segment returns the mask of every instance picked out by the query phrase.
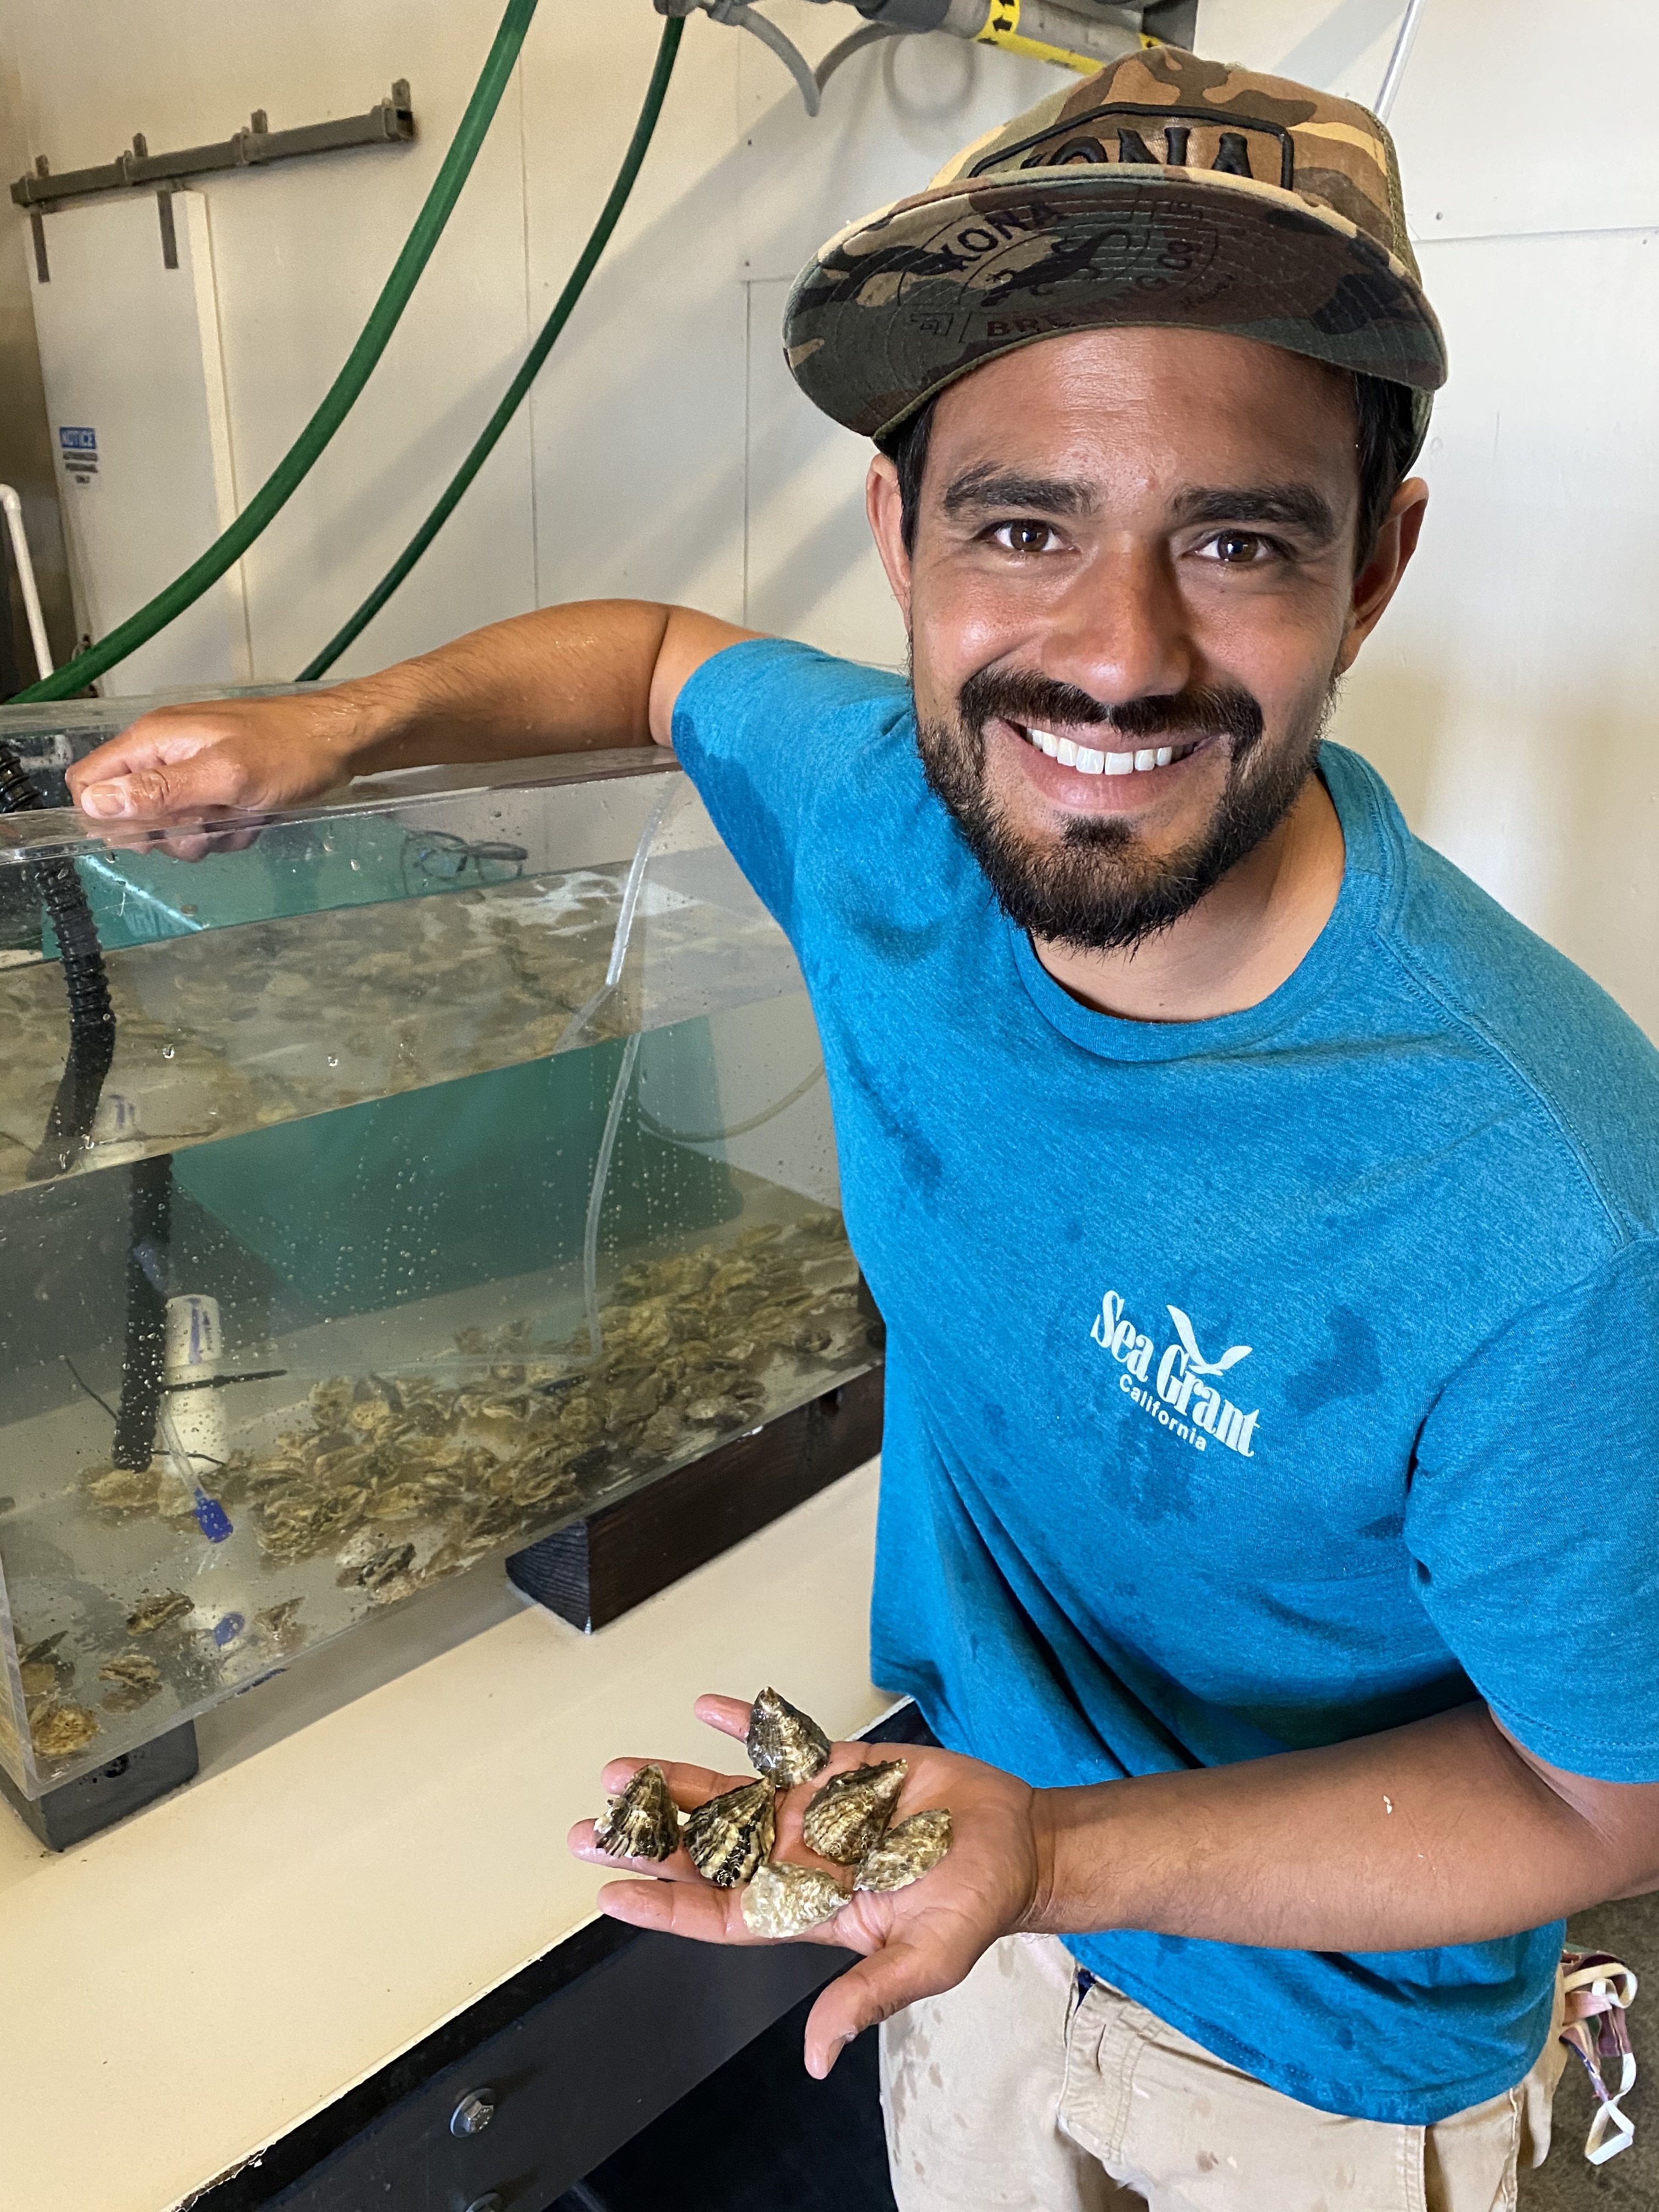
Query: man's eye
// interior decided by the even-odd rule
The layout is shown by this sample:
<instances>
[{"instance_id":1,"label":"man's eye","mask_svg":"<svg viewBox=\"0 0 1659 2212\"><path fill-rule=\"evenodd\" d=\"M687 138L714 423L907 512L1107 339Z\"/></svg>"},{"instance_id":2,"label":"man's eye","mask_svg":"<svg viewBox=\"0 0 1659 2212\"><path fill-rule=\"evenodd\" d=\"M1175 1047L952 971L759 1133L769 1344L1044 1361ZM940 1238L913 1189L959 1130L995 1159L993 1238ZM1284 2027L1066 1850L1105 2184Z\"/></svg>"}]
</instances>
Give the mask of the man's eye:
<instances>
[{"instance_id":1,"label":"man's eye","mask_svg":"<svg viewBox=\"0 0 1659 2212\"><path fill-rule=\"evenodd\" d=\"M1269 559L1278 549L1268 540L1256 534L1238 531L1225 531L1216 534L1197 549L1200 556L1226 565L1261 565Z\"/></svg>"},{"instance_id":2,"label":"man's eye","mask_svg":"<svg viewBox=\"0 0 1659 2212\"><path fill-rule=\"evenodd\" d=\"M1015 554L1039 554L1050 550L1057 541L1055 532L1050 526L1036 520L1014 520L998 526L991 533L994 543Z\"/></svg>"}]
</instances>

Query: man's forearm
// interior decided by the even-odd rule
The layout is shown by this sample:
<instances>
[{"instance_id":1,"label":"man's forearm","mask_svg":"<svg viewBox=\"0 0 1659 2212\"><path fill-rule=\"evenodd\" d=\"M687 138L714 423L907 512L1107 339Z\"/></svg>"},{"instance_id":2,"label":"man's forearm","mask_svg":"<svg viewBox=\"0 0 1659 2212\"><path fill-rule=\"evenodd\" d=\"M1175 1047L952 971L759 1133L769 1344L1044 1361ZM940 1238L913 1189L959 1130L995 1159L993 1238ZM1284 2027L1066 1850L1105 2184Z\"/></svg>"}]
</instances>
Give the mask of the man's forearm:
<instances>
[{"instance_id":1,"label":"man's forearm","mask_svg":"<svg viewBox=\"0 0 1659 2212\"><path fill-rule=\"evenodd\" d=\"M326 697L329 709L341 717L343 755L352 774L441 762L513 758L548 753L649 744L652 682L673 611L653 603L611 600L551 607L492 625L373 676L339 685Z\"/></svg>"},{"instance_id":2,"label":"man's forearm","mask_svg":"<svg viewBox=\"0 0 1659 2212\"><path fill-rule=\"evenodd\" d=\"M1040 1793L1046 1876L1030 1924L1061 1936L1121 1927L1281 1948L1371 1952L1481 1941L1547 1923L1577 1910L1659 1883L1652 1811L1631 1802L1648 1793L1589 1784L1619 1809L1570 1804L1511 1744L1482 1705L1468 1705L1419 1723L1337 1746L1221 1767Z\"/></svg>"}]
</instances>

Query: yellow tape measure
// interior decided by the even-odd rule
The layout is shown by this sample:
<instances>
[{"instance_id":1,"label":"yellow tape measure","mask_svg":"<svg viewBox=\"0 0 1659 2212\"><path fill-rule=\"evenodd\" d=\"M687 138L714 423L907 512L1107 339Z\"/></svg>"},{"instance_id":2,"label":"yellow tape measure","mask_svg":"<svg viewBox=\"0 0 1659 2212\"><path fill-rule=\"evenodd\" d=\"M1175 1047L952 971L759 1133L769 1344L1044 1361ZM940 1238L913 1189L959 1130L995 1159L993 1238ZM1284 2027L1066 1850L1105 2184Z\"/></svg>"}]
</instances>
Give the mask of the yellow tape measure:
<instances>
[{"instance_id":1,"label":"yellow tape measure","mask_svg":"<svg viewBox=\"0 0 1659 2212\"><path fill-rule=\"evenodd\" d=\"M1104 65L1099 57L1082 54L1042 40L1022 35L1018 30L1023 0L992 0L988 18L975 40L1068 68L1080 74L1093 74ZM1143 32L1139 38L1143 48L1156 46L1164 42Z\"/></svg>"}]
</instances>

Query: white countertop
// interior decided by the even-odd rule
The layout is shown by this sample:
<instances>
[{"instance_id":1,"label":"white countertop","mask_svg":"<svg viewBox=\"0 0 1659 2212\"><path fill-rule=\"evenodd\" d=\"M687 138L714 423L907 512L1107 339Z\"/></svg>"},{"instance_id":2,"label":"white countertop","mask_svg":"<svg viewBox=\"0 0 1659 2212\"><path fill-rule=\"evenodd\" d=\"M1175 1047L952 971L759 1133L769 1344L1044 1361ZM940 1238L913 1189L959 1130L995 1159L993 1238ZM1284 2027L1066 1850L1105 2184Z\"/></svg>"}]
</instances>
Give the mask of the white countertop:
<instances>
[{"instance_id":1,"label":"white countertop","mask_svg":"<svg viewBox=\"0 0 1659 2212\"><path fill-rule=\"evenodd\" d=\"M597 1776L606 1757L630 1752L716 1761L721 1741L692 1719L690 1701L703 1689L748 1695L769 1680L838 1735L865 1727L890 1703L867 1680L867 1628L877 1482L873 1462L592 1638L526 1606L488 1567L204 1719L202 1776L189 1787L69 1853L50 1855L0 1806L0 2212L167 2212L294 2128L591 1919L600 1874L565 1852L568 1827L602 1802ZM343 1679L369 1686L334 1709Z\"/></svg>"}]
</instances>

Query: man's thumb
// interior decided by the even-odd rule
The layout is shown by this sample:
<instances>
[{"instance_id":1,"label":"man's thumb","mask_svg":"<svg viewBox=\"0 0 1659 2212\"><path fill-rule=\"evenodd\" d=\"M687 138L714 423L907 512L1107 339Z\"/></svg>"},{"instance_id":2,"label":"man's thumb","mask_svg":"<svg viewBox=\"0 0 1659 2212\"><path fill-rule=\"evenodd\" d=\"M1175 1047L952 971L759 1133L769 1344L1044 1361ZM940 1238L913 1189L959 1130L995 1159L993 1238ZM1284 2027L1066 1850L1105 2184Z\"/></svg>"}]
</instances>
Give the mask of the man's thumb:
<instances>
[{"instance_id":1,"label":"man's thumb","mask_svg":"<svg viewBox=\"0 0 1659 2212\"><path fill-rule=\"evenodd\" d=\"M937 1959L927 1962L913 1944L891 1943L862 1960L828 1985L812 2008L805 2027L805 2052L807 2071L818 2080L827 2077L844 2046L866 2028L879 2023L917 2000L954 1985L960 1976L948 1971L941 1974Z\"/></svg>"}]
</instances>

